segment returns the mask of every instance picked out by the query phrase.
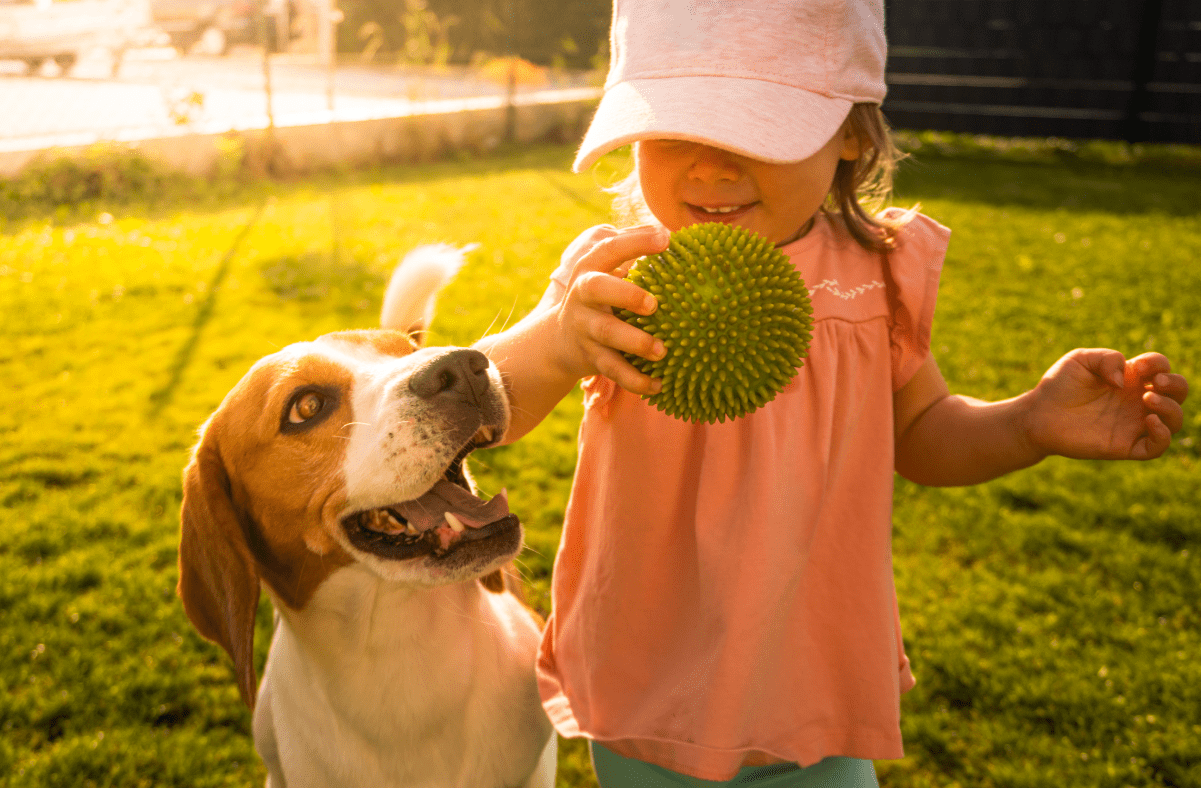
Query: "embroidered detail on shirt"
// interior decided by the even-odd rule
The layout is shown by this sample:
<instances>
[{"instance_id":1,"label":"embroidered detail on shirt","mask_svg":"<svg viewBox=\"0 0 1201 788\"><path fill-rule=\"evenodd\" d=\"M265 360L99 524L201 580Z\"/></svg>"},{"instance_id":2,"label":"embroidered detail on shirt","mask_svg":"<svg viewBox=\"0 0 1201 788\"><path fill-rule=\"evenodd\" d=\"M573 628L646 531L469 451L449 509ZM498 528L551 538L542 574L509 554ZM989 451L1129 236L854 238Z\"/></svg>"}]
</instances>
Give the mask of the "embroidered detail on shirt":
<instances>
[{"instance_id":1,"label":"embroidered detail on shirt","mask_svg":"<svg viewBox=\"0 0 1201 788\"><path fill-rule=\"evenodd\" d=\"M809 289L810 298L821 289L844 300L850 300L870 290L884 288L885 284L881 281L874 280L847 290L842 290L837 279L826 279Z\"/></svg>"}]
</instances>

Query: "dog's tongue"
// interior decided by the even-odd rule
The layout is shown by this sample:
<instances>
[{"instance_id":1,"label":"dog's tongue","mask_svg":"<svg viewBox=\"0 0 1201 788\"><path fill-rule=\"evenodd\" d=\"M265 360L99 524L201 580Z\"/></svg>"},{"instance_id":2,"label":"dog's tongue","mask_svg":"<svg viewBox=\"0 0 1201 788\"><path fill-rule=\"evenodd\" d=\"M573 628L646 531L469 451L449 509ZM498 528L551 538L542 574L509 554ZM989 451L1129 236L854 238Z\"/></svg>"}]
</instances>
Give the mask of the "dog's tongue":
<instances>
[{"instance_id":1,"label":"dog's tongue","mask_svg":"<svg viewBox=\"0 0 1201 788\"><path fill-rule=\"evenodd\" d=\"M503 490L486 502L457 485L444 479L437 482L432 489L419 498L392 507L400 514L418 531L426 531L446 523L445 514L450 511L467 528L479 528L499 520L508 515L507 491Z\"/></svg>"}]
</instances>

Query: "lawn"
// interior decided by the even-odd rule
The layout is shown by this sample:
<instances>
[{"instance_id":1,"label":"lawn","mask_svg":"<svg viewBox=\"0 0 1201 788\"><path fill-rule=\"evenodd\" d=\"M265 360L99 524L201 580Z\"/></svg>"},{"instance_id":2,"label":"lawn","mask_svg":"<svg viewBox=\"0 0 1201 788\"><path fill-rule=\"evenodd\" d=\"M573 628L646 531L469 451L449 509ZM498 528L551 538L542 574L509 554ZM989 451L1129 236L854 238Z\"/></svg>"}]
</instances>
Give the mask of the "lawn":
<instances>
[{"instance_id":1,"label":"lawn","mask_svg":"<svg viewBox=\"0 0 1201 788\"><path fill-rule=\"evenodd\" d=\"M197 427L256 358L291 342L343 328L373 326L385 278L405 248L427 241L482 244L442 299L432 341L464 345L513 321L535 304L562 249L583 228L608 219L596 175L569 175L570 148L546 147L486 158L338 175L285 184L256 183L143 206L97 202L82 213L47 210L0 224L0 373L9 391L0 431L0 786L246 786L263 780L226 654L194 634L175 595L180 475ZM1201 786L1201 411L1190 401L1184 430L1166 457L1148 464L1050 461L990 484L946 491L897 483L894 552L905 638L919 686L902 700L907 758L877 765L886 786ZM918 156L903 171L896 202L913 204L955 230L940 293L932 347L953 390L989 400L1029 388L1055 359L1076 345L1162 351L1198 386L1201 372L1201 170L1158 167ZM521 563L534 603L548 608L549 578L574 463L580 400L576 393L522 442L476 455L472 468L488 494L505 487L528 532ZM563 744L559 786L593 787L585 753L577 743ZM258 658L264 659L271 615L265 601L259 615Z\"/></svg>"}]
</instances>

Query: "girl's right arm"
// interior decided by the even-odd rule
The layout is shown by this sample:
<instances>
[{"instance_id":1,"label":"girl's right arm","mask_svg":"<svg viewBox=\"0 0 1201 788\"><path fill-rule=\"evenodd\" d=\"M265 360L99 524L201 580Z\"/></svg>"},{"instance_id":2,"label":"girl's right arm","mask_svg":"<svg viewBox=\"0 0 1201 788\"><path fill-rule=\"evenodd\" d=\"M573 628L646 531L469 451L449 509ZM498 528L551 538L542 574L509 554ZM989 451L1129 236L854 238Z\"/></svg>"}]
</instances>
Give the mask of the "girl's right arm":
<instances>
[{"instance_id":1,"label":"girl's right arm","mask_svg":"<svg viewBox=\"0 0 1201 788\"><path fill-rule=\"evenodd\" d=\"M622 351L656 360L666 353L661 341L614 316L612 309L623 308L649 316L657 306L654 296L622 278L630 262L642 256L666 249L669 233L660 226L643 226L621 230L599 225L580 235L563 255L572 270L566 288L553 280L538 306L517 324L498 334L484 337L473 346L486 354L499 370L507 389L513 417L503 442L512 443L536 426L583 377L602 373L627 390L638 395L656 393L661 383L638 371L621 356Z\"/></svg>"},{"instance_id":2,"label":"girl's right arm","mask_svg":"<svg viewBox=\"0 0 1201 788\"><path fill-rule=\"evenodd\" d=\"M905 478L923 485L942 486L977 484L1034 464L1053 454L1082 459L1145 460L1161 456L1184 421L1182 406L1188 395L1188 380L1172 371L1167 357L1150 352L1128 360L1117 351L1106 349L1075 349L1057 361L1032 390L1008 400L988 402L951 394L932 355L894 398L896 429L896 468Z\"/></svg>"}]
</instances>

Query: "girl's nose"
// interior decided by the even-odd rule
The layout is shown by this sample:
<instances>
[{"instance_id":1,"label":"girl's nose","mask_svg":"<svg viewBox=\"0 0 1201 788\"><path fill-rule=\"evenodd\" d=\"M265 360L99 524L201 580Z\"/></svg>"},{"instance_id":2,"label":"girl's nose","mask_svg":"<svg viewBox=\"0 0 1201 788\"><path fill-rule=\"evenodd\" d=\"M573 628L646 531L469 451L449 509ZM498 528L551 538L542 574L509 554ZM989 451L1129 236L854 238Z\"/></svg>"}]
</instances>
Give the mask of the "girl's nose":
<instances>
[{"instance_id":1,"label":"girl's nose","mask_svg":"<svg viewBox=\"0 0 1201 788\"><path fill-rule=\"evenodd\" d=\"M708 183L714 183L722 181L736 181L742 176L742 170L735 155L727 151L715 147L697 144L696 152L688 173L691 178Z\"/></svg>"}]
</instances>

